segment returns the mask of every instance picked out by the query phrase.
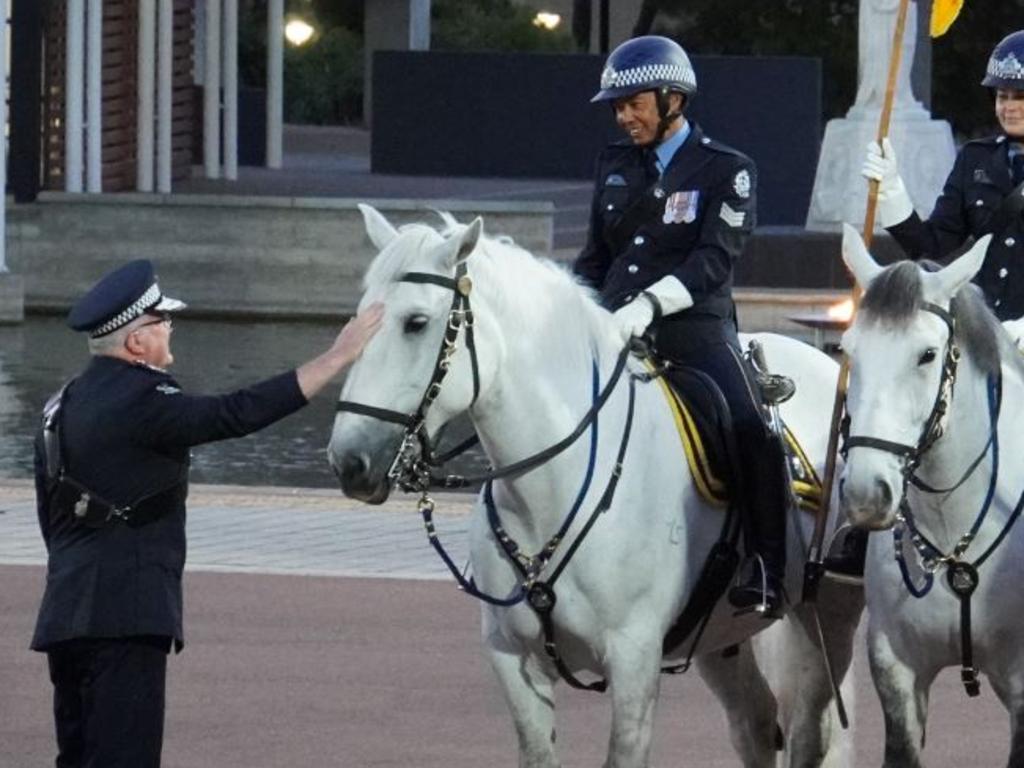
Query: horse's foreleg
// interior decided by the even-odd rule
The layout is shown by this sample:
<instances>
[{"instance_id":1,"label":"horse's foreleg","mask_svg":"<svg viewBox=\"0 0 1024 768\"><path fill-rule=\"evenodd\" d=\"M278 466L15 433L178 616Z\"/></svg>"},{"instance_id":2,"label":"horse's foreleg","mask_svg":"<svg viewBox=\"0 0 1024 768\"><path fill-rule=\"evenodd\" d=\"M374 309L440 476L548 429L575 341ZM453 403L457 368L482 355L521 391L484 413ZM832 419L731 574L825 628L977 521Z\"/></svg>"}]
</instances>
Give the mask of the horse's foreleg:
<instances>
[{"instance_id":1,"label":"horse's foreleg","mask_svg":"<svg viewBox=\"0 0 1024 768\"><path fill-rule=\"evenodd\" d=\"M535 655L524 655L522 649L508 647L495 630L485 640L491 663L501 685L513 719L519 743L519 768L559 768L560 764L555 751L555 729L553 680Z\"/></svg>"},{"instance_id":2,"label":"horse's foreleg","mask_svg":"<svg viewBox=\"0 0 1024 768\"><path fill-rule=\"evenodd\" d=\"M988 679L997 695L1009 713L1011 733L1010 755L1007 764L1008 768L1024 765L1024 677L1018 668L1016 653L1010 653L1006 655L1009 662L1003 669L997 668L988 670Z\"/></svg>"},{"instance_id":3,"label":"horse's foreleg","mask_svg":"<svg viewBox=\"0 0 1024 768\"><path fill-rule=\"evenodd\" d=\"M710 653L697 659L698 670L704 680L723 705L729 720L731 741L746 768L775 767L778 732L777 720L778 708L776 700L756 662L749 642L743 642L735 654Z\"/></svg>"},{"instance_id":4,"label":"horse's foreleg","mask_svg":"<svg viewBox=\"0 0 1024 768\"><path fill-rule=\"evenodd\" d=\"M769 671L779 703L787 736L788 766L795 768L849 765L852 749L852 738L841 727L828 670L821 648L813 607L806 604L793 606L790 616L778 626L771 628L753 639L764 669ZM863 591L859 588L827 582L819 587L822 591L817 609L833 673L840 684L846 676L852 660L854 637L863 606ZM845 685L843 690L847 712L853 714L853 685ZM770 644L770 657L759 652L769 650L762 642Z\"/></svg>"},{"instance_id":5,"label":"horse's foreleg","mask_svg":"<svg viewBox=\"0 0 1024 768\"><path fill-rule=\"evenodd\" d=\"M645 642L632 637L622 636L610 640L606 647L606 670L612 702L612 724L608 756L605 768L647 768L650 749L654 712L659 690L661 643L659 637L651 637Z\"/></svg>"},{"instance_id":6,"label":"horse's foreleg","mask_svg":"<svg viewBox=\"0 0 1024 768\"><path fill-rule=\"evenodd\" d=\"M896 655L886 634L871 625L868 640L868 654L873 681L881 702L885 725L885 751L884 768L921 768L921 752L924 746L928 701L928 692L936 673L916 670L908 663Z\"/></svg>"}]
</instances>

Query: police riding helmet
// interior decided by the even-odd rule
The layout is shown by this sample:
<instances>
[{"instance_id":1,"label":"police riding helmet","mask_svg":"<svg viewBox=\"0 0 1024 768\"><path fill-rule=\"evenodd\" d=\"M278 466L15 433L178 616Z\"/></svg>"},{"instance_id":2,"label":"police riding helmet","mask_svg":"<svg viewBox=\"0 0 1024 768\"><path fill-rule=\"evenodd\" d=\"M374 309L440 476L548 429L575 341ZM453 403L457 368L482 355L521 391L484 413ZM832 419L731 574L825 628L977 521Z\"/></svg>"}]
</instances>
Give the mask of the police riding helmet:
<instances>
[{"instance_id":1,"label":"police riding helmet","mask_svg":"<svg viewBox=\"0 0 1024 768\"><path fill-rule=\"evenodd\" d=\"M1004 38L994 49L988 63L985 76L981 84L986 87L1002 89L1024 90L1024 29L1013 33Z\"/></svg>"},{"instance_id":2,"label":"police riding helmet","mask_svg":"<svg viewBox=\"0 0 1024 768\"><path fill-rule=\"evenodd\" d=\"M642 36L627 41L621 44L609 55L601 76L600 89L592 98L592 102L610 101L629 96L645 91L655 91L660 119L658 135L659 140L669 124L679 116L682 112L669 113L669 94L673 92L681 93L685 99L696 93L697 87L695 74L689 58L681 46L671 39L660 36Z\"/></svg>"}]
</instances>

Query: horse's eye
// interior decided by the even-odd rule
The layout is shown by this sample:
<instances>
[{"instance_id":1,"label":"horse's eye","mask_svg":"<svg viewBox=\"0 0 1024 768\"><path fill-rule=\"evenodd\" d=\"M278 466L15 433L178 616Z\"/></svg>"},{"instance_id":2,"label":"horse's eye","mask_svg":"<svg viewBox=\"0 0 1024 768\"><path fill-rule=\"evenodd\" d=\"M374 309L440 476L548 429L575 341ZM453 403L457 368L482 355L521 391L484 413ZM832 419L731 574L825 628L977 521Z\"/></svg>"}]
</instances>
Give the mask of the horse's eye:
<instances>
[{"instance_id":1,"label":"horse's eye","mask_svg":"<svg viewBox=\"0 0 1024 768\"><path fill-rule=\"evenodd\" d=\"M427 316L419 314L409 316L404 320L403 331L408 334L416 334L422 332L426 327L429 320Z\"/></svg>"},{"instance_id":2,"label":"horse's eye","mask_svg":"<svg viewBox=\"0 0 1024 768\"><path fill-rule=\"evenodd\" d=\"M937 355L937 350L934 348L927 348L921 355L918 362L918 365L926 365L934 361Z\"/></svg>"}]
</instances>

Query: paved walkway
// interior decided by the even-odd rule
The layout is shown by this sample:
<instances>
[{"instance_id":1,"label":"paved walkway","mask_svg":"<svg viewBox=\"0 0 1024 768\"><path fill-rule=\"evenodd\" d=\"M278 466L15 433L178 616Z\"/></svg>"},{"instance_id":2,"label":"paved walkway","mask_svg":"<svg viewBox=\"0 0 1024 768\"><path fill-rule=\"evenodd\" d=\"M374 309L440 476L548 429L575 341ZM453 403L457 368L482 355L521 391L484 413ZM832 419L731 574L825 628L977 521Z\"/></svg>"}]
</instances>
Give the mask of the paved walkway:
<instances>
[{"instance_id":1,"label":"paved walkway","mask_svg":"<svg viewBox=\"0 0 1024 768\"><path fill-rule=\"evenodd\" d=\"M326 490L199 485L190 489L188 523L188 570L329 576L446 579L452 577L427 541L413 495L397 494L381 507L370 507L344 498L339 492ZM33 486L27 481L0 479L0 565L44 565L45 551L37 526ZM473 498L470 494L435 494L438 507L435 516L441 539L458 564L466 562L468 514Z\"/></svg>"}]
</instances>

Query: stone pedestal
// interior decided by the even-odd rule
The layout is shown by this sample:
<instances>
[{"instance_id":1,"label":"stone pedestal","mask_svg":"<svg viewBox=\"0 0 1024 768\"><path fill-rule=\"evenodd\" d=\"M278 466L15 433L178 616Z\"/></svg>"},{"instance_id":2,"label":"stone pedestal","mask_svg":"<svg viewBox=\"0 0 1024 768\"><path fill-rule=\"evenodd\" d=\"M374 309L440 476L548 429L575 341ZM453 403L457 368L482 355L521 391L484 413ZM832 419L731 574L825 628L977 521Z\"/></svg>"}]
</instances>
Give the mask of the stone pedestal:
<instances>
[{"instance_id":1,"label":"stone pedestal","mask_svg":"<svg viewBox=\"0 0 1024 768\"><path fill-rule=\"evenodd\" d=\"M10 324L24 322L24 284L21 276L7 272L0 272L0 324Z\"/></svg>"},{"instance_id":2,"label":"stone pedestal","mask_svg":"<svg viewBox=\"0 0 1024 768\"><path fill-rule=\"evenodd\" d=\"M816 173L806 227L818 231L836 231L844 221L860 229L865 219L868 183L861 173L868 143L876 139L879 111L853 108L845 118L828 121ZM896 151L900 172L915 208L922 217L929 215L953 165L956 151L950 127L946 121L933 120L923 108L916 105L912 108L894 110L889 132L890 139ZM881 231L881 225L876 218L876 231Z\"/></svg>"}]
</instances>

